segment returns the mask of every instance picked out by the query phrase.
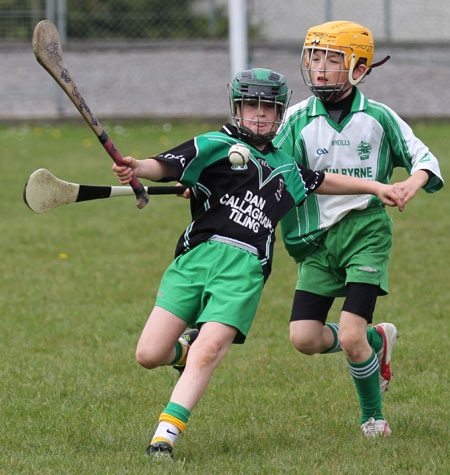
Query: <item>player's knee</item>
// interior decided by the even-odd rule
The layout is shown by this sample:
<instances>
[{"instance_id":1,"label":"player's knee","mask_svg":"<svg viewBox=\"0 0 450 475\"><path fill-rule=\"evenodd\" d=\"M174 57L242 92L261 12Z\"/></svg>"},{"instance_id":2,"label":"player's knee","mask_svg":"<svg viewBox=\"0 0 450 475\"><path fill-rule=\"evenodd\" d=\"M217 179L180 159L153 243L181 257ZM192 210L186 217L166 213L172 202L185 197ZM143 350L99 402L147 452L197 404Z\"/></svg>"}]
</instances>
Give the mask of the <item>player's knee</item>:
<instances>
[{"instance_id":1,"label":"player's knee","mask_svg":"<svg viewBox=\"0 0 450 475\"><path fill-rule=\"evenodd\" d=\"M291 328L290 335L290 339L291 343L297 351L307 355L311 355L317 353L318 351L317 345L315 340L304 334L297 331L293 331Z\"/></svg>"},{"instance_id":2,"label":"player's knee","mask_svg":"<svg viewBox=\"0 0 450 475\"><path fill-rule=\"evenodd\" d=\"M204 368L213 365L215 365L220 353L220 344L217 342L209 340L205 341L197 341L195 346L192 347L189 354L189 363L195 365L200 368Z\"/></svg>"},{"instance_id":3,"label":"player's knee","mask_svg":"<svg viewBox=\"0 0 450 475\"><path fill-rule=\"evenodd\" d=\"M359 354L363 351L364 341L360 334L357 332L345 332L338 335L339 342L342 350L346 355L346 356L352 360L359 357Z\"/></svg>"},{"instance_id":4,"label":"player's knee","mask_svg":"<svg viewBox=\"0 0 450 475\"><path fill-rule=\"evenodd\" d=\"M148 369L152 369L162 365L161 361L160 356L153 352L149 349L138 345L136 349L136 361L142 366Z\"/></svg>"}]
</instances>

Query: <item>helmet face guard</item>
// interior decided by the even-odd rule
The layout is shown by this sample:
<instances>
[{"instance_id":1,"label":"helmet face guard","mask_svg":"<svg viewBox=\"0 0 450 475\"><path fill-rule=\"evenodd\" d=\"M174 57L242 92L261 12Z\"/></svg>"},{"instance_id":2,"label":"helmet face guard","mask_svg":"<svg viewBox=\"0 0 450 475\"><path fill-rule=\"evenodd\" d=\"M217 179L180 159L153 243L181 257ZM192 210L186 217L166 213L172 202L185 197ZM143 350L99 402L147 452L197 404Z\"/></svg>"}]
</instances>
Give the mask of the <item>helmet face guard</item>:
<instances>
[{"instance_id":1,"label":"helmet face guard","mask_svg":"<svg viewBox=\"0 0 450 475\"><path fill-rule=\"evenodd\" d=\"M232 120L241 135L246 138L254 145L263 145L268 143L275 137L277 130L283 119L286 110L288 106L291 94L287 87L286 81L284 76L271 70L259 68L243 71L237 74L232 83L228 85L229 98L231 115ZM256 119L245 119L245 123L254 122L256 125L256 132L251 130L243 124L242 113L246 102L258 105ZM261 116L260 111L263 103L266 109L268 106L273 107L275 120L266 120ZM260 133L260 124L272 124L271 131L267 133Z\"/></svg>"},{"instance_id":2,"label":"helmet face guard","mask_svg":"<svg viewBox=\"0 0 450 475\"><path fill-rule=\"evenodd\" d=\"M301 62L301 71L304 82L316 96L325 101L332 101L338 99L349 89L360 82L367 74L370 69L374 53L374 40L370 30L354 22L340 21L332 21L313 27L307 32L303 48ZM344 68L339 70L331 69L327 71L334 74L338 73L337 80L333 83L322 85L314 84L313 73L320 71L325 77L327 72L326 67L330 53L336 53L342 55ZM324 56L323 61L323 67L319 70L311 67L311 59L316 51L322 51ZM356 79L353 78L354 67L363 62L368 68L366 72Z\"/></svg>"},{"instance_id":3,"label":"helmet face guard","mask_svg":"<svg viewBox=\"0 0 450 475\"><path fill-rule=\"evenodd\" d=\"M350 70L345 67L346 59L346 52L334 49L313 46L309 47L304 46L301 59L301 72L304 83L312 92L317 97L323 101L334 101L343 95L353 84L348 85L350 74ZM328 57L330 52L337 53L344 56L344 69L332 69L327 70ZM325 77L329 74L337 74L337 78L335 82L322 85L316 84L313 75L319 72ZM317 51L323 51L323 66L319 69L315 69L312 65L311 59ZM351 66L351 71L353 74L354 60Z\"/></svg>"}]
</instances>

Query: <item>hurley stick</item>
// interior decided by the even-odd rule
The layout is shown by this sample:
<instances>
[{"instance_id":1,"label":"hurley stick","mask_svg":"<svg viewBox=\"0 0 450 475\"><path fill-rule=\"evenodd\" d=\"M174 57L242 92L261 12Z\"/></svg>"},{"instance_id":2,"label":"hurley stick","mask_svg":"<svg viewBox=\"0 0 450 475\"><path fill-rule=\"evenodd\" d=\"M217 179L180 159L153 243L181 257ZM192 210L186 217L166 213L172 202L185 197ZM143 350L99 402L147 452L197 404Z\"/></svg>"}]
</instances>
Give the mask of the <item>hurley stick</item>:
<instances>
[{"instance_id":1,"label":"hurley stick","mask_svg":"<svg viewBox=\"0 0 450 475\"><path fill-rule=\"evenodd\" d=\"M36 213L42 213L55 208L65 205L84 201L133 195L133 189L128 186L114 186L86 185L68 182L55 177L52 173L45 169L41 168L33 172L28 179L25 185L23 195L24 201L30 209ZM153 186L145 188L148 194L154 195L181 194L187 189L183 186Z\"/></svg>"},{"instance_id":2,"label":"hurley stick","mask_svg":"<svg viewBox=\"0 0 450 475\"><path fill-rule=\"evenodd\" d=\"M76 86L64 61L60 39L58 30L54 24L47 20L43 20L36 25L33 35L33 48L36 59L42 66L55 80L67 95L93 131L107 152L117 165L122 165L122 156L117 149L115 145L89 107L78 88ZM148 202L149 197L144 187L134 174L130 184L137 198L137 208L143 209Z\"/></svg>"}]
</instances>

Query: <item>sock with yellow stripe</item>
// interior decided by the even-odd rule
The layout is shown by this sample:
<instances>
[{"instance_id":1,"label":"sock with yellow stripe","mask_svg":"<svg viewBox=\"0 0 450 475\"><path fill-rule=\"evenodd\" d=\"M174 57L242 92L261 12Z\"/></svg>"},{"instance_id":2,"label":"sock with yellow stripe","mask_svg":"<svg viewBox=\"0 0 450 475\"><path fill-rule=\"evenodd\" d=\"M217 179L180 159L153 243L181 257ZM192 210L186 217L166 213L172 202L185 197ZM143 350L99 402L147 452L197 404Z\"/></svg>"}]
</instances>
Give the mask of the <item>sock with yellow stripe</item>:
<instances>
[{"instance_id":1,"label":"sock with yellow stripe","mask_svg":"<svg viewBox=\"0 0 450 475\"><path fill-rule=\"evenodd\" d=\"M159 418L159 423L151 442L153 444L159 441L163 441L168 443L172 448L179 434L184 432L186 424L188 420L191 412L182 406L172 402L169 402L166 408L161 414Z\"/></svg>"},{"instance_id":2,"label":"sock with yellow stripe","mask_svg":"<svg viewBox=\"0 0 450 475\"><path fill-rule=\"evenodd\" d=\"M179 338L175 345L176 354L174 360L169 364L172 365L176 365L185 364L186 359L188 350L189 348L189 342L182 338Z\"/></svg>"}]
</instances>

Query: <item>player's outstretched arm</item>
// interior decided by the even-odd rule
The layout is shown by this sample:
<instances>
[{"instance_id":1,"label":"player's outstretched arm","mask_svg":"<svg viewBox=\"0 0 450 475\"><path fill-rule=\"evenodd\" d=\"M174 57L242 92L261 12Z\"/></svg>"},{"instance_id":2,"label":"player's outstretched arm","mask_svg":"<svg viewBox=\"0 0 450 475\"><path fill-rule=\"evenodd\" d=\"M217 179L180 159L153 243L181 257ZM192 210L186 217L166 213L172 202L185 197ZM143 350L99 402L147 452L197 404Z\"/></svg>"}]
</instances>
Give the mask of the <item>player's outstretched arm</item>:
<instances>
[{"instance_id":1,"label":"player's outstretched arm","mask_svg":"<svg viewBox=\"0 0 450 475\"><path fill-rule=\"evenodd\" d=\"M133 172L136 176L154 181L157 181L163 178L175 176L175 169L170 164L151 158L141 160L137 160L131 156L127 156L122 158L123 165L113 164L112 169L119 180L121 184L128 184L132 178Z\"/></svg>"},{"instance_id":2,"label":"player's outstretched arm","mask_svg":"<svg viewBox=\"0 0 450 475\"><path fill-rule=\"evenodd\" d=\"M376 181L369 180L337 174L329 173L325 173L325 178L320 186L315 192L319 194L346 195L361 194L370 194L378 196L384 204L393 207L397 206L401 212L403 211L405 203L404 193L401 188L394 185L386 185Z\"/></svg>"}]
</instances>

